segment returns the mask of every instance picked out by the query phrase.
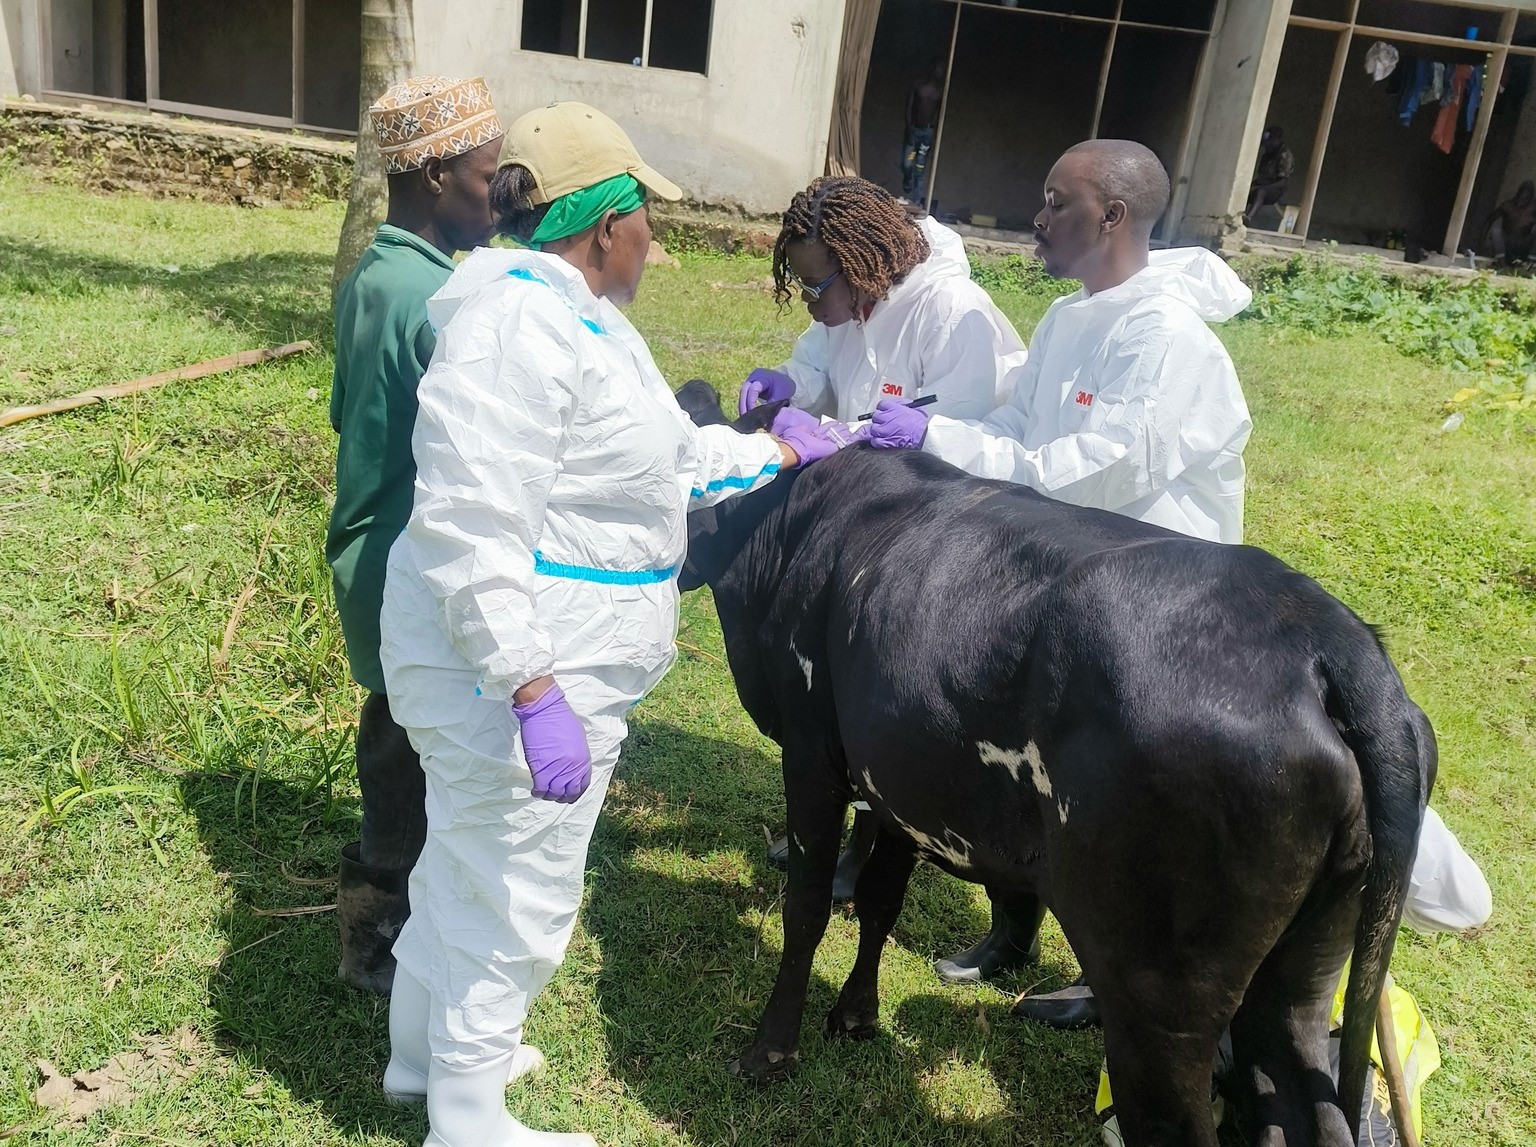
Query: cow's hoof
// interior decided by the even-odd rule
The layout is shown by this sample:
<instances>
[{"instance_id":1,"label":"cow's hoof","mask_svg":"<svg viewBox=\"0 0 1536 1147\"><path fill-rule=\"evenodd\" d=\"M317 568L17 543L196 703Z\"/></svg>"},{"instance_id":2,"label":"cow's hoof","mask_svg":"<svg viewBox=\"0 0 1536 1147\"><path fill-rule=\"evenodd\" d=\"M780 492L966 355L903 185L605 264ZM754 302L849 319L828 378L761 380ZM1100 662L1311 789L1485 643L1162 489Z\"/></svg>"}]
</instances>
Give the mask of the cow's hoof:
<instances>
[{"instance_id":1,"label":"cow's hoof","mask_svg":"<svg viewBox=\"0 0 1536 1147\"><path fill-rule=\"evenodd\" d=\"M780 1081L788 1077L799 1058L798 1051L787 1053L779 1051L762 1051L754 1047L749 1047L736 1059L732 1060L728 1066L728 1070L732 1076L766 1084Z\"/></svg>"},{"instance_id":2,"label":"cow's hoof","mask_svg":"<svg viewBox=\"0 0 1536 1147\"><path fill-rule=\"evenodd\" d=\"M826 1017L825 1032L829 1038L845 1038L857 1040L865 1040L873 1038L878 1033L878 1022L875 1013L864 1015L838 1004L831 1009Z\"/></svg>"}]
</instances>

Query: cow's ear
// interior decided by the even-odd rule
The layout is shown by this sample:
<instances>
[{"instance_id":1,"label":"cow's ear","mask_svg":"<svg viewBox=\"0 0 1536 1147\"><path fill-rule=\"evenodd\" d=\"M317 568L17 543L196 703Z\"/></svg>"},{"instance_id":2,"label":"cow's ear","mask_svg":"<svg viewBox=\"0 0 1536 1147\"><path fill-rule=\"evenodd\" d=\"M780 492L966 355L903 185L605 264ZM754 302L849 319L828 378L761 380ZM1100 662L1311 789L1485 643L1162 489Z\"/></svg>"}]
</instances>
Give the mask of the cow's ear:
<instances>
[{"instance_id":1,"label":"cow's ear","mask_svg":"<svg viewBox=\"0 0 1536 1147\"><path fill-rule=\"evenodd\" d=\"M742 433L752 433L769 430L777 414L789 404L787 399L756 406L732 423L734 429Z\"/></svg>"},{"instance_id":2,"label":"cow's ear","mask_svg":"<svg viewBox=\"0 0 1536 1147\"><path fill-rule=\"evenodd\" d=\"M729 421L724 414L718 392L706 380L694 379L684 384L676 393L675 397L683 410L697 426L729 425Z\"/></svg>"}]
</instances>

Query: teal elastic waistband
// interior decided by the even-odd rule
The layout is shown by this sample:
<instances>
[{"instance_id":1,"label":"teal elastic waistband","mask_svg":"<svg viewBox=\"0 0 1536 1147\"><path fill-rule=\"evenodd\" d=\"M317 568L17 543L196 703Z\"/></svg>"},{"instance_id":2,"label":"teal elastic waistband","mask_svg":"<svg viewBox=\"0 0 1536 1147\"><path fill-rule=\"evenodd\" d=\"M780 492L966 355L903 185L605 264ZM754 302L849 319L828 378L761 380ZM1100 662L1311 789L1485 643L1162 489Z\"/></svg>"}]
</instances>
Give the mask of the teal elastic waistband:
<instances>
[{"instance_id":1,"label":"teal elastic waistband","mask_svg":"<svg viewBox=\"0 0 1536 1147\"><path fill-rule=\"evenodd\" d=\"M650 570L624 571L552 562L546 559L539 550L533 553L535 572L547 576L612 585L627 585L654 584L669 581L676 577L677 571L675 567Z\"/></svg>"}]
</instances>

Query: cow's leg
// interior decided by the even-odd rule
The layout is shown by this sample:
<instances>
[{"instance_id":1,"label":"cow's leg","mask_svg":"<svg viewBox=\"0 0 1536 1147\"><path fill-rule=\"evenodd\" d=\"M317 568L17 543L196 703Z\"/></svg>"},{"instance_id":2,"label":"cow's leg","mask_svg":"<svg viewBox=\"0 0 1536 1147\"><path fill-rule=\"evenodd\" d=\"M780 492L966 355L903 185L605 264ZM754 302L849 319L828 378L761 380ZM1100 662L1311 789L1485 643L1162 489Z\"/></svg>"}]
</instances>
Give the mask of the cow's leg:
<instances>
[{"instance_id":1,"label":"cow's leg","mask_svg":"<svg viewBox=\"0 0 1536 1147\"><path fill-rule=\"evenodd\" d=\"M860 872L854 898L859 924L859 946L855 964L826 1020L826 1030L829 1035L868 1038L876 1034L878 1019L878 969L885 942L894 926L904 901L907 886L917 858L908 841L880 828L871 854Z\"/></svg>"},{"instance_id":2,"label":"cow's leg","mask_svg":"<svg viewBox=\"0 0 1536 1147\"><path fill-rule=\"evenodd\" d=\"M1305 912L1258 969L1232 1022L1235 1079L1249 1120L1248 1141L1260 1145L1349 1147L1351 1140L1331 1073L1328 1046L1328 1022L1331 1005L1352 940L1354 908L1346 894L1330 909L1313 915Z\"/></svg>"},{"instance_id":3,"label":"cow's leg","mask_svg":"<svg viewBox=\"0 0 1536 1147\"><path fill-rule=\"evenodd\" d=\"M1149 976L1143 986L1147 998L1134 998L1130 993L1100 994L1106 1057L1121 1134L1127 1147L1217 1147L1218 1140L1211 1102L1212 1068L1222 1020L1193 1012L1201 1003L1187 992L1187 985ZM1190 1008L1191 1014L1169 1024L1164 1003L1178 999Z\"/></svg>"},{"instance_id":4,"label":"cow's leg","mask_svg":"<svg viewBox=\"0 0 1536 1147\"><path fill-rule=\"evenodd\" d=\"M849 795L836 781L841 772L830 765L831 753L784 748L784 770L789 841L789 869L783 918L784 948L775 985L752 1042L730 1066L731 1072L765 1082L787 1076L798 1056L800 1030L813 958L830 916L832 887Z\"/></svg>"}]
</instances>

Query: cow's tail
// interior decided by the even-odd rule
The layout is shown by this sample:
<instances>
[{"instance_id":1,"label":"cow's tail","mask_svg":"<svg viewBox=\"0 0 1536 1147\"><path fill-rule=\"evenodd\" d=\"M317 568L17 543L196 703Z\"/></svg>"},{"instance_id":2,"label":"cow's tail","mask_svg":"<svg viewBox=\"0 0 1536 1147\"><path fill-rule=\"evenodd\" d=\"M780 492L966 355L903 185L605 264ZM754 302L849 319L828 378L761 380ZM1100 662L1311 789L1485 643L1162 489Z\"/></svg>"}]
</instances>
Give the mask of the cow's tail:
<instances>
[{"instance_id":1,"label":"cow's tail","mask_svg":"<svg viewBox=\"0 0 1536 1147\"><path fill-rule=\"evenodd\" d=\"M1433 783L1436 758L1432 731L1422 712L1407 697L1398 674L1377 638L1356 622L1343 628L1349 648L1324 659L1325 707L1354 756L1358 766L1371 845L1344 1003L1340 1057L1339 1098L1353 1135L1358 1137L1375 1019L1399 925L1425 803Z\"/></svg>"}]
</instances>

